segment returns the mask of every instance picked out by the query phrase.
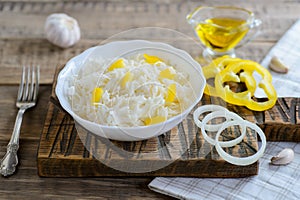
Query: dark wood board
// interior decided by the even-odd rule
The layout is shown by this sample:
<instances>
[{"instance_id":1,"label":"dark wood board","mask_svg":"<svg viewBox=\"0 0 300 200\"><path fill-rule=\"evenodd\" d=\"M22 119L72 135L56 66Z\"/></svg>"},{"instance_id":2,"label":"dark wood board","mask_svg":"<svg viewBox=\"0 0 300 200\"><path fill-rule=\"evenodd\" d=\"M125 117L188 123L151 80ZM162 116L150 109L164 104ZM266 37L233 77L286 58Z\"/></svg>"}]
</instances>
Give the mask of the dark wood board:
<instances>
[{"instance_id":1,"label":"dark wood board","mask_svg":"<svg viewBox=\"0 0 300 200\"><path fill-rule=\"evenodd\" d=\"M193 121L191 112L184 121L170 131L158 137L147 140L135 142L122 142L114 141L94 135L80 126L76 126L71 116L62 109L56 96L54 91L57 75L62 67L58 67L55 77L44 127L41 136L38 154L38 172L40 176L49 177L75 177L98 176L176 176L199 177L242 177L254 175L258 173L258 162L248 166L237 166L229 164L219 157L213 146L209 145L203 138L199 130ZM245 119L258 124L264 131L268 141L300 141L299 116L299 98L280 98L272 109L262 112L254 112L244 107L227 104L219 98L214 98L204 95L198 106L206 104L217 104L222 105L237 113ZM258 148L256 133L247 129L247 135L241 143L233 148L225 149L235 156L248 156L254 154ZM229 137L236 137L239 133L233 131L229 133Z\"/></svg>"},{"instance_id":2,"label":"dark wood board","mask_svg":"<svg viewBox=\"0 0 300 200\"><path fill-rule=\"evenodd\" d=\"M38 172L40 176L51 177L74 177L97 176L177 176L200 177L242 177L254 175L258 174L258 162L248 166L236 166L228 163L221 159L214 148L205 141L200 133L198 128L194 123L191 114L181 123L170 131L158 137L147 140L135 142L122 142L114 141L94 135L80 126L76 126L71 116L62 109L54 93L57 74L54 80L52 93L44 126L41 136L38 154ZM242 143L232 148L226 149L236 156L246 156L253 155L257 150L258 146L256 133L249 129ZM237 137L239 133L231 130L225 138ZM206 95L199 105L213 100ZM219 99L218 103L222 103Z\"/></svg>"}]
</instances>

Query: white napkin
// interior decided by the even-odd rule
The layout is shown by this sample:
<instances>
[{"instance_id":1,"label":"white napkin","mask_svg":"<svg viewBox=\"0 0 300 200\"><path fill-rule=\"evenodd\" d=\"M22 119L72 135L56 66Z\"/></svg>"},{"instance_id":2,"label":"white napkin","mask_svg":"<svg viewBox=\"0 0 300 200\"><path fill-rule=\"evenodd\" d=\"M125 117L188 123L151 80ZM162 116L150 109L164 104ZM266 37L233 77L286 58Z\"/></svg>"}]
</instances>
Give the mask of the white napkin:
<instances>
[{"instance_id":1,"label":"white napkin","mask_svg":"<svg viewBox=\"0 0 300 200\"><path fill-rule=\"evenodd\" d=\"M180 199L193 199L198 200L202 199L209 200L222 199L231 200L260 199L264 200L269 199L277 199L300 200L300 143L274 142L268 142L265 154L260 160L259 175L246 178L166 178L160 177L156 178L149 184L149 188L154 191ZM282 149L287 147L295 150L295 158L292 163L284 166L275 166L269 164L270 158L280 152Z\"/></svg>"},{"instance_id":2,"label":"white napkin","mask_svg":"<svg viewBox=\"0 0 300 200\"><path fill-rule=\"evenodd\" d=\"M300 97L300 20L298 20L283 36L269 52L261 63L262 66L268 68L270 61L273 56L277 56L285 65L289 66L289 70L287 74L282 74L274 72L270 70L273 78L273 84L277 92L278 97ZM254 96L261 97L265 96L261 89L257 91Z\"/></svg>"},{"instance_id":3,"label":"white napkin","mask_svg":"<svg viewBox=\"0 0 300 200\"><path fill-rule=\"evenodd\" d=\"M149 185L149 189L180 199L232 199L236 200L243 199L300 199L300 144L296 143L278 142L268 142L265 154L260 160L259 174L256 176L245 178L228 179L222 178L167 178L159 177L154 179ZM271 73L273 77L273 84L279 97L300 97L300 20L298 20L284 35L270 51L261 64L267 68L272 57L274 55L281 59L284 63L290 67L288 74ZM295 153L295 158L293 162L285 166L274 166L269 164L270 158L286 147L294 149ZM257 97L265 96L260 90L256 94Z\"/></svg>"}]
</instances>

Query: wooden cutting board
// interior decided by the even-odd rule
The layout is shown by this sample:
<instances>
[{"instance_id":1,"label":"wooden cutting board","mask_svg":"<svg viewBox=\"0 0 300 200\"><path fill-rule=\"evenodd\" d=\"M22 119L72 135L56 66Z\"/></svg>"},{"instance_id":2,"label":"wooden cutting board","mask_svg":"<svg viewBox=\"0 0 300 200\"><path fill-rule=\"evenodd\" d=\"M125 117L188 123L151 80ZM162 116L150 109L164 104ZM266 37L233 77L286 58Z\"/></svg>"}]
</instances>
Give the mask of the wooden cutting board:
<instances>
[{"instance_id":1,"label":"wooden cutting board","mask_svg":"<svg viewBox=\"0 0 300 200\"><path fill-rule=\"evenodd\" d=\"M171 176L194 177L244 177L258 174L258 162L248 166L236 166L228 163L219 157L214 147L205 142L199 130L192 120L192 114L189 114L187 118L181 123L170 131L160 136L147 140L135 142L126 142L114 141L94 135L80 126L76 126L71 116L62 109L55 95L54 90L57 76L57 72L54 81L52 95L49 102L47 115L41 135L37 159L38 171L39 176L46 177L87 177L116 176ZM227 108L237 113L245 119L258 124L264 131L269 141L300 141L300 127L298 121L300 112L299 109L299 99L295 98L281 98L273 108L264 112L253 112L244 107L235 106L226 104ZM257 134L249 129L243 141L234 147L225 149L228 152L235 156L249 156L254 154L258 150ZM225 102L217 98L213 98L204 95L198 106L212 103L226 106ZM240 134L235 131L227 131L227 136L224 136L224 140L236 137ZM61 68L56 70L59 72Z\"/></svg>"}]
</instances>

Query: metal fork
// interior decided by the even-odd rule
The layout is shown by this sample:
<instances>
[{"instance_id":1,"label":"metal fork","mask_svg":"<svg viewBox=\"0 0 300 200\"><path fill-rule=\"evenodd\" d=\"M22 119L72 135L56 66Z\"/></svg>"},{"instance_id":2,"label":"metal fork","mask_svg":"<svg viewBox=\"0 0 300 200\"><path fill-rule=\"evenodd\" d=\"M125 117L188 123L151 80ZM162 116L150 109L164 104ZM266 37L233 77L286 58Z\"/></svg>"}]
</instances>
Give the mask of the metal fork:
<instances>
[{"instance_id":1,"label":"metal fork","mask_svg":"<svg viewBox=\"0 0 300 200\"><path fill-rule=\"evenodd\" d=\"M7 151L1 162L0 168L0 172L3 176L7 176L12 175L15 171L18 161L17 153L19 146L19 142L20 130L24 112L29 108L34 107L36 104L39 86L39 77L40 75L39 70L39 66L35 67L27 67L23 66L20 85L19 86L18 94L17 98L16 105L19 109L16 119L12 135L9 142L7 146Z\"/></svg>"}]
</instances>

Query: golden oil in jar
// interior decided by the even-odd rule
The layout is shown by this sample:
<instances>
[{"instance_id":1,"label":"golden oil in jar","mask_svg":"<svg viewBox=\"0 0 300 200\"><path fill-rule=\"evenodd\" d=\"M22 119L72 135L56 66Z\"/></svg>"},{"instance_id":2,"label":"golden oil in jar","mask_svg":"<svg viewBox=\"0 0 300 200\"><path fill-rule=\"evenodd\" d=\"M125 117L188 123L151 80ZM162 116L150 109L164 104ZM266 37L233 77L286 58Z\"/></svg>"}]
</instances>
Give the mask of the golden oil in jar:
<instances>
[{"instance_id":1,"label":"golden oil in jar","mask_svg":"<svg viewBox=\"0 0 300 200\"><path fill-rule=\"evenodd\" d=\"M232 49L242 40L249 30L249 26L242 26L247 23L246 20L239 19L233 18L211 18L206 20L205 19L205 23L200 23L194 28L197 34L200 39L204 44L204 45L213 50L219 52L224 52L228 51Z\"/></svg>"}]
</instances>

